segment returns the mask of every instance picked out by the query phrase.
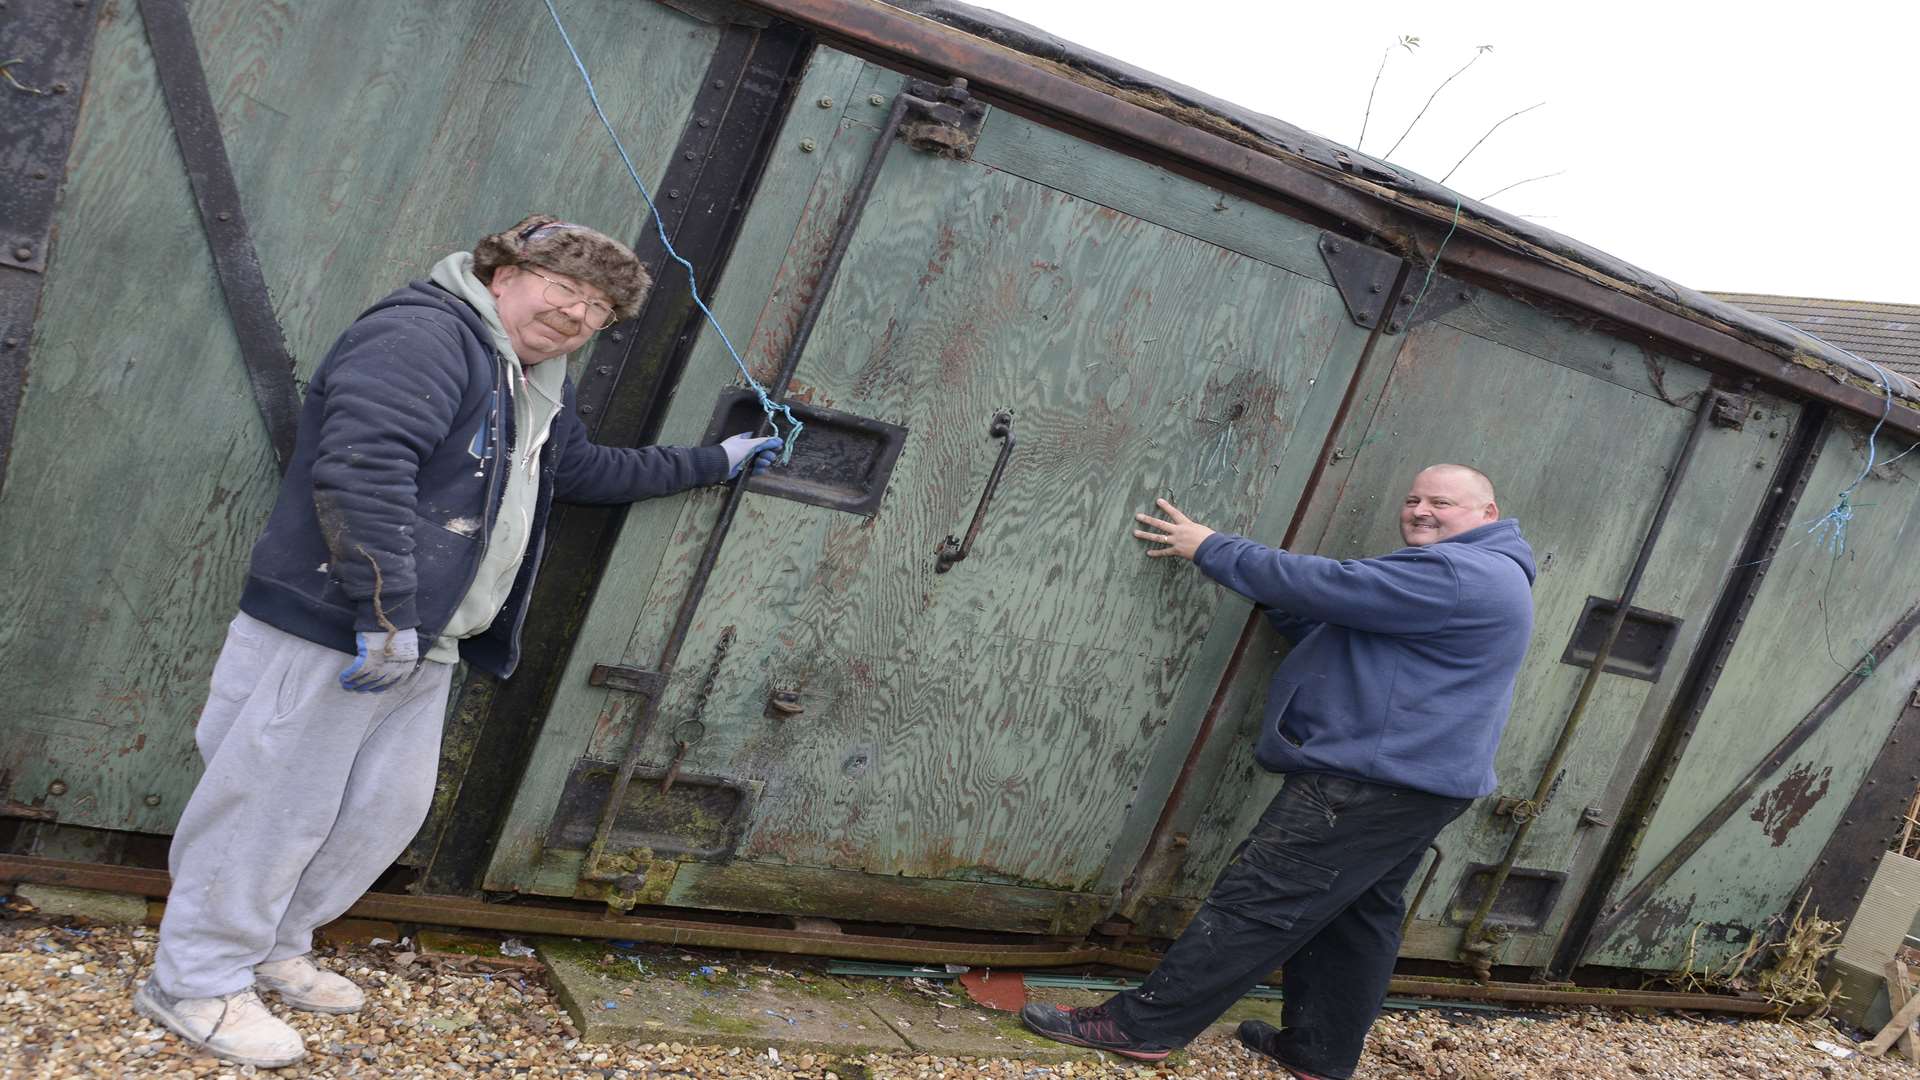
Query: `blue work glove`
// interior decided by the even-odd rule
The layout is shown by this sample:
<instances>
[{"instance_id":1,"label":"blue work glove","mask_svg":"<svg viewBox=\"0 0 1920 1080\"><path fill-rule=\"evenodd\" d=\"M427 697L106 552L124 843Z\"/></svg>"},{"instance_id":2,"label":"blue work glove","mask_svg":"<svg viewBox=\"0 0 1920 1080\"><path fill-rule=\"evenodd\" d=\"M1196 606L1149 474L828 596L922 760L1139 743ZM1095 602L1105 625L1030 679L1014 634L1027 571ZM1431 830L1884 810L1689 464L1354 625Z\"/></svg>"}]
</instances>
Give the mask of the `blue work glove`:
<instances>
[{"instance_id":1,"label":"blue work glove","mask_svg":"<svg viewBox=\"0 0 1920 1080\"><path fill-rule=\"evenodd\" d=\"M413 628L391 631L360 632L356 633L357 653L353 663L340 672L339 680L344 689L354 692L383 692L408 680L418 670L420 663L418 635Z\"/></svg>"},{"instance_id":2,"label":"blue work glove","mask_svg":"<svg viewBox=\"0 0 1920 1080\"><path fill-rule=\"evenodd\" d=\"M719 444L727 456L729 468L728 479L737 477L747 459L752 458L752 473L757 475L772 465L778 451L785 445L780 437L757 437L750 433L743 433L725 439Z\"/></svg>"}]
</instances>

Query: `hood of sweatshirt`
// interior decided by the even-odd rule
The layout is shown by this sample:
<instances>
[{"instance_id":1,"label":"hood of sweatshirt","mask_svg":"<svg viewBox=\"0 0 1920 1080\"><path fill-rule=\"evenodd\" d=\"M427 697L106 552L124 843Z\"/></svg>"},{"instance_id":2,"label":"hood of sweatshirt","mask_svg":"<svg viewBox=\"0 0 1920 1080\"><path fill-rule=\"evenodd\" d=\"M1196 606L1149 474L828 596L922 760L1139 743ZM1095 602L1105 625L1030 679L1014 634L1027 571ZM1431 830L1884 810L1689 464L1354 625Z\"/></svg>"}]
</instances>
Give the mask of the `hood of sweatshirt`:
<instances>
[{"instance_id":1,"label":"hood of sweatshirt","mask_svg":"<svg viewBox=\"0 0 1920 1080\"><path fill-rule=\"evenodd\" d=\"M1480 550L1495 553L1510 559L1522 569L1530 586L1536 580L1537 572L1532 549L1521 534L1519 520L1512 518L1506 518L1467 531L1437 542L1437 544L1465 544Z\"/></svg>"}]
</instances>

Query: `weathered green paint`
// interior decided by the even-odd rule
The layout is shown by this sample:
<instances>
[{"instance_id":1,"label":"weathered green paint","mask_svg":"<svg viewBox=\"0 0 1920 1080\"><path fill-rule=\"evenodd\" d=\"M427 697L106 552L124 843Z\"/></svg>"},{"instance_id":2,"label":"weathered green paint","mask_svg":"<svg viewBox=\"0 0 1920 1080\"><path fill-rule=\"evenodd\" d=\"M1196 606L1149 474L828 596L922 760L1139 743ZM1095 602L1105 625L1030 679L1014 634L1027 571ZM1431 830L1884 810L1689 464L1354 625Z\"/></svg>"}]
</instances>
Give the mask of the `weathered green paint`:
<instances>
[{"instance_id":1,"label":"weathered green paint","mask_svg":"<svg viewBox=\"0 0 1920 1080\"><path fill-rule=\"evenodd\" d=\"M839 154L801 151L800 141L812 138L816 146L829 145L843 126L839 116L828 109L797 108L781 130L724 279L711 297L716 318L743 347L752 341L742 328L754 326L770 297L781 301L789 285L775 280L823 166ZM571 893L572 876L562 888L537 871L543 863L542 847L556 798L595 727L599 708L568 705L584 688L584 673L569 673L570 690L558 693L531 755L486 876L488 889ZM651 584L677 523L672 503L642 504L629 513L601 583L600 595L632 595ZM824 50L816 53L795 95L796 101L845 100L864 66L858 59ZM708 331L689 361L677 399L696 392L710 404L712 392L737 380L732 361L716 337ZM581 627L572 652L577 661L605 662L620 655L632 625L590 616ZM690 443L702 436L709 416L698 407L672 410L663 421L662 443ZM698 653L688 651L689 663L698 663Z\"/></svg>"},{"instance_id":2,"label":"weathered green paint","mask_svg":"<svg viewBox=\"0 0 1920 1080\"><path fill-rule=\"evenodd\" d=\"M647 879L628 893L578 882L582 852L543 848L562 784L581 756L619 757L635 702L585 684L593 662L652 663L722 497L713 490L637 507L625 526L533 755L486 878L489 888L636 903L1074 934L1120 903L1153 934L1177 930L1279 782L1251 762L1252 737L1281 644L1259 625L1237 678L1220 683L1249 611L1181 565L1143 559L1127 514L1166 494L1206 523L1277 542L1302 510L1294 548L1347 557L1398 547L1392 507L1411 473L1434 460L1465 460L1489 471L1542 558L1535 640L1499 759L1503 793L1529 795L1583 675L1559 660L1586 596L1617 593L1708 381L1703 369L1559 312L1481 290L1436 321L1373 339L1347 317L1305 221L998 110L968 163L894 150L793 388L798 398L910 429L885 502L871 519L750 495L644 750L662 766L727 627L734 631L685 768L761 786L731 862L681 861L643 847L614 853ZM0 758L17 800L39 799L77 826L167 831L198 772L190 725L275 480L134 12L104 11L0 516L6 621L0 635ZM365 304L486 231L541 208L632 237L644 214L538 5L397 11L365 1L205 0L192 11L254 239L302 374ZM1920 510L1904 461L1868 479L1839 561L1793 527L1629 871L1611 894L1629 889L1912 601L1909 536ZM1604 676L1554 796L1517 862L1570 877L1545 926L1503 944L1497 962L1544 963L1609 834L1576 822L1586 805L1613 817L1663 720L1773 473L1798 404L1757 393L1743 430L1709 429L1634 602L1686 620L1660 682ZM1589 962L1660 967L1680 963L1695 924L1708 962L1791 901L1920 671L1920 647L1908 642ZM762 379L772 377L900 75L824 48L812 60L726 269L701 268L718 313ZM661 174L720 31L658 4L584 0L565 11L644 177ZM1470 864L1498 862L1512 833L1485 800L1441 837L1448 856L1404 946L1409 956L1452 957L1460 931L1445 916ZM997 449L985 426L1000 408L1013 409L1019 447L973 557L946 576L932 573L934 545L966 524ZM736 372L709 332L676 389L661 441L695 442ZM1865 427L1834 432L1797 520L1811 522L1859 470ZM437 798L449 804L472 756L469 717L453 715ZM1210 702L1219 716L1178 806L1166 805ZM1162 812L1186 845L1142 855ZM800 716L767 718L773 688L800 692Z\"/></svg>"},{"instance_id":3,"label":"weathered green paint","mask_svg":"<svg viewBox=\"0 0 1920 1080\"><path fill-rule=\"evenodd\" d=\"M1504 515L1519 517L1543 567L1535 592L1536 629L1497 762L1502 792L1529 797L1585 672L1559 660L1587 597L1618 595L1706 381L1702 372L1595 333L1582 331L1517 301L1483 294L1435 323L1414 327L1394 357L1389 381L1367 417L1342 433L1343 465L1320 485L1331 504L1300 541L1336 558L1370 554L1398 547L1397 497L1418 468L1443 460L1473 464L1494 477ZM1761 410L1779 419L1732 431L1713 429L1701 446L1634 603L1688 620L1660 683L1604 676L1564 765L1565 777L1522 851L1517 865L1573 875L1555 912L1538 933L1518 937L1507 946L1508 962L1537 962L1550 945L1604 833L1577 823L1584 806L1609 806L1631 779L1640 751L1664 710L1747 524L1770 479L1781 441L1768 435L1788 419L1783 407L1763 397ZM1281 647L1263 627L1259 663L1250 664L1229 701L1239 724L1222 724L1212 798L1191 822L1188 858L1175 895L1200 896L1279 784L1250 759L1264 684ZM1472 863L1499 862L1512 831L1510 820L1491 816L1492 799L1479 803L1439 838L1447 859L1418 914L1422 921L1439 922ZM1452 957L1458 932L1410 935L1408 953Z\"/></svg>"},{"instance_id":4,"label":"weathered green paint","mask_svg":"<svg viewBox=\"0 0 1920 1080\"><path fill-rule=\"evenodd\" d=\"M1800 507L1752 607L1717 687L1628 870L1611 892L1615 899L1664 857L1751 766L1762 758L1915 602L1911 578L1913 537L1920 531L1920 495L1910 458L1875 470L1854 495L1855 513L1839 558L1807 527L1831 508L1838 492L1854 480L1865 462L1866 425L1844 423L1831 430ZM1755 929L1795 903L1795 893L1920 677L1920 643L1910 637L1741 808L1641 908L1586 954L1586 963L1662 967L1680 963L1695 925ZM1717 964L1744 947L1738 935L1709 928L1699 936L1699 961ZM1907 444L1882 434L1876 442L1880 461L1903 452Z\"/></svg>"},{"instance_id":5,"label":"weathered green paint","mask_svg":"<svg viewBox=\"0 0 1920 1080\"><path fill-rule=\"evenodd\" d=\"M0 699L23 704L0 715L0 766L13 770L13 798L31 800L59 779L68 791L47 801L68 823L152 832L171 830L199 768L191 727L277 481L179 159L135 5L105 9L60 217L61 253L49 271L0 519L0 564L17 569L0 588ZM192 20L265 276L303 375L336 335L370 301L426 271L434 260L535 210L553 210L617 234L638 235L645 210L592 112L543 9L521 5L427 9L349 0L293 6L228 0L193 5ZM646 177L660 174L719 31L657 5L603 1L568 5L571 29L604 73L600 91Z\"/></svg>"},{"instance_id":6,"label":"weathered green paint","mask_svg":"<svg viewBox=\"0 0 1920 1080\"><path fill-rule=\"evenodd\" d=\"M1289 515L1361 342L1324 274L1308 228L1268 212L1266 254L1312 273L1248 257L1103 205L1103 171L1075 165L1079 143L996 112L975 162L960 163L899 151L890 157L866 214L887 226L858 233L793 387L797 397L909 428L884 506L872 520L773 499L750 498L723 551L648 748L664 762L676 726L690 717L724 628L736 635L715 676L687 769L767 781L734 863L742 875L789 865L895 877L1086 890L1125 874L1158 802L1135 795L1145 774L1164 792L1187 744L1163 734L1172 714L1190 731L1247 613L1184 568L1146 560L1128 533L1130 513L1163 493L1220 527L1245 531L1266 514ZM586 665L611 660L651 665L719 498L716 494L638 509L614 561L659 560L655 577L599 596L583 641L610 621L626 635L615 657L579 650L542 741L548 769L585 756L616 758L626 742L633 703L583 684ZM854 120L840 130L796 228L786 206L742 234L794 237L747 354L770 370L798 301L781 284L810 276L873 132ZM974 557L947 576L933 573L934 544L967 521L995 452L985 422L999 408L1012 408L1019 444ZM668 426L706 420L708 366L684 379ZM513 823L533 833L552 812L550 790L525 788ZM762 715L772 688L798 688L806 713L782 722ZM691 869L674 886L688 901L751 908L747 891L695 893ZM493 884L505 881L516 852L503 850ZM673 520L667 547L654 542L661 517Z\"/></svg>"}]
</instances>

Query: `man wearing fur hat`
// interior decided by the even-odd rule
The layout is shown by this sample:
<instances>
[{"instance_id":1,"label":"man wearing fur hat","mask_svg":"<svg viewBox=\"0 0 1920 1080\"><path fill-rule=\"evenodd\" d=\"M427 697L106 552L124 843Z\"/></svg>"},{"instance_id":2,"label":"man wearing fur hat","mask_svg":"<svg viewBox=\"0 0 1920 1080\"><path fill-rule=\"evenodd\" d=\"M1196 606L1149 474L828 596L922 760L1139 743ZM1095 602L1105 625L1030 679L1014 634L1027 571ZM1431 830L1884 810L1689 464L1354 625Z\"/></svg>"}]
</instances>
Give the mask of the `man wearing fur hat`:
<instances>
[{"instance_id":1,"label":"man wearing fur hat","mask_svg":"<svg viewBox=\"0 0 1920 1080\"><path fill-rule=\"evenodd\" d=\"M650 286L649 275L626 246L590 228L538 214L436 264L429 276L380 300L345 331L314 373L304 400L296 447L216 665L195 738L207 767L179 822L169 855L173 882L152 977L134 995L136 1010L220 1058L265 1067L287 1066L305 1054L301 1036L262 1005L255 988L273 992L290 1008L345 1014L365 1002L359 987L311 962L312 931L343 913L401 853L425 818L435 785L441 728L456 660L503 677L511 674L552 500L613 504L672 494L766 466L781 440L740 435L712 446L615 448L592 445L575 413L564 358L600 329L636 314Z\"/></svg>"}]
</instances>

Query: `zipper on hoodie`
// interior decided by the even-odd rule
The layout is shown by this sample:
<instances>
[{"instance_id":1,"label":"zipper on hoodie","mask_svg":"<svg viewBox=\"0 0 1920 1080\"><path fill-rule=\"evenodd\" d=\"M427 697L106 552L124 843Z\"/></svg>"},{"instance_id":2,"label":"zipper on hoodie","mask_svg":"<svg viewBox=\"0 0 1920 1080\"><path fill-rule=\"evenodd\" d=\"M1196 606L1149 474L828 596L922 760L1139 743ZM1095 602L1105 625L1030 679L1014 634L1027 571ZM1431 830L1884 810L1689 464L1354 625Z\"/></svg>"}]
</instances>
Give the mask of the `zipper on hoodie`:
<instances>
[{"instance_id":1,"label":"zipper on hoodie","mask_svg":"<svg viewBox=\"0 0 1920 1080\"><path fill-rule=\"evenodd\" d=\"M506 369L506 359L495 350L495 384L490 397L490 414L488 421L492 433L493 451L482 464L486 472L486 496L480 533L477 539L478 551L458 596L464 597L471 589L483 562L496 518L496 509L503 497L505 470L499 465L502 459L510 456L506 451L505 412L500 403L500 390ZM440 626L435 628L433 637L436 644L446 626L444 619Z\"/></svg>"}]
</instances>

